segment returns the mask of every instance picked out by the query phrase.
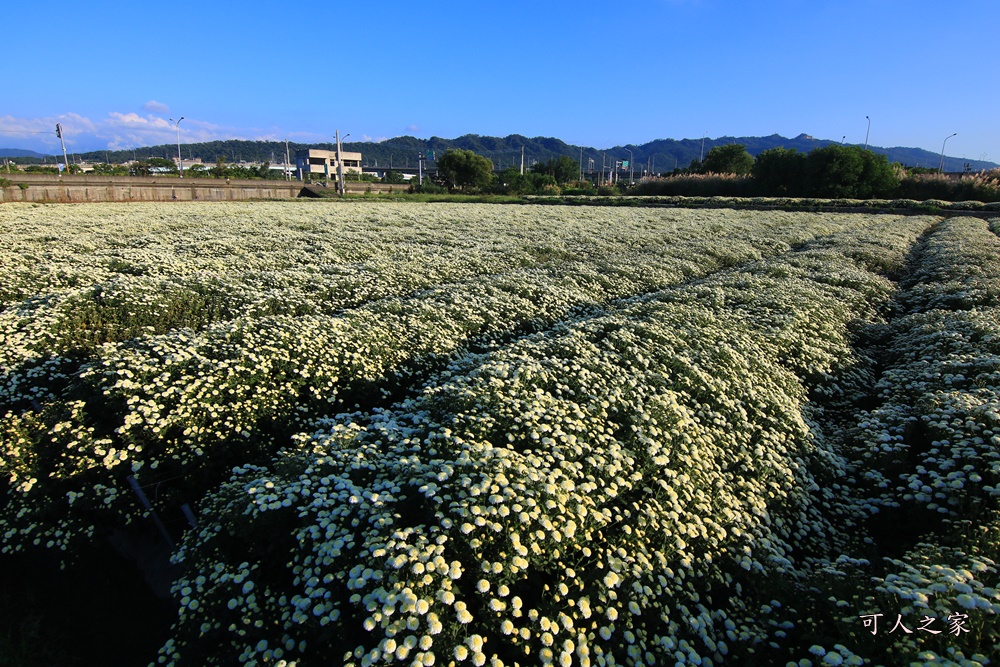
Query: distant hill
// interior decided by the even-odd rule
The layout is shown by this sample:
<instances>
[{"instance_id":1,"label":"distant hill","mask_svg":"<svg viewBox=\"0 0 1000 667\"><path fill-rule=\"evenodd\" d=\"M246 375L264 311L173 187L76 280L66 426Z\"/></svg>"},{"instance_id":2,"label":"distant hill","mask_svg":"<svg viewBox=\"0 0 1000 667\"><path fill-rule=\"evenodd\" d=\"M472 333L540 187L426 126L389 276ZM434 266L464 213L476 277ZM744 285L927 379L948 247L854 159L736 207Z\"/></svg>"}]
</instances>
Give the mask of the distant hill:
<instances>
[{"instance_id":1,"label":"distant hill","mask_svg":"<svg viewBox=\"0 0 1000 667\"><path fill-rule=\"evenodd\" d=\"M0 158L14 158L25 157L41 159L47 156L43 154L28 150L9 148L0 148Z\"/></svg>"},{"instance_id":2,"label":"distant hill","mask_svg":"<svg viewBox=\"0 0 1000 667\"><path fill-rule=\"evenodd\" d=\"M594 170L601 170L602 162L610 165L629 158L628 150L632 150L636 174L649 167L653 173L663 173L686 167L702 155L702 139L659 139L640 145L630 145L600 149L567 144L560 139L511 135L502 138L469 134L453 139L434 137L427 139L403 136L379 142L343 142L343 150L362 153L364 166L416 167L418 153L432 151L437 157L449 149L466 149L488 157L499 167L519 166L523 146L526 167L537 161L544 161L564 155L579 161L582 156L585 169L593 162ZM228 140L181 145L183 159L199 159L206 163L215 163L221 156L226 162L283 163L285 152L285 142ZM776 134L764 137L724 137L704 139L704 153L716 146L734 143L744 144L753 156L769 148L782 147L803 152L837 143L803 134L790 139ZM83 160L121 162L152 157L176 157L176 143L121 151L98 151L76 154ZM940 154L917 148L869 146L874 152L886 155L890 161L910 166L938 168ZM964 171L966 163L974 171L999 167L996 163L945 156L944 170L952 172ZM302 144L288 143L292 162L297 149L305 148L335 149L332 143Z\"/></svg>"}]
</instances>

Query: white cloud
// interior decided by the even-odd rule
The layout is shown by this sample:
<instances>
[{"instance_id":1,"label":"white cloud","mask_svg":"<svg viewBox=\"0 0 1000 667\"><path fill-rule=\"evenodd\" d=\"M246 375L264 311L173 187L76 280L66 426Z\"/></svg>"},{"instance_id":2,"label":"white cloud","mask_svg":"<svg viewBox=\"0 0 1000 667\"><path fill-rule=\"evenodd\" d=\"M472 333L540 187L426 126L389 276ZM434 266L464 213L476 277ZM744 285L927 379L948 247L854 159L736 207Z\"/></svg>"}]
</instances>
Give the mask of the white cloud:
<instances>
[{"instance_id":1,"label":"white cloud","mask_svg":"<svg viewBox=\"0 0 1000 667\"><path fill-rule=\"evenodd\" d=\"M158 145L175 145L179 128L181 144L231 139L266 141L293 141L299 143L332 143L332 137L313 132L284 130L277 127L244 128L220 125L187 117L177 126L161 114L112 111L102 118L93 119L72 113L40 118L21 118L0 114L0 148L22 148L53 154L60 152L59 140L55 135L55 123L62 123L67 149L71 152L85 152L103 150L119 150ZM366 141L382 141L383 137L365 137Z\"/></svg>"},{"instance_id":2,"label":"white cloud","mask_svg":"<svg viewBox=\"0 0 1000 667\"><path fill-rule=\"evenodd\" d=\"M172 125L168 120L150 115L146 117L142 117L133 112L128 113L110 112L108 124L114 126L138 127L170 129Z\"/></svg>"},{"instance_id":3,"label":"white cloud","mask_svg":"<svg viewBox=\"0 0 1000 667\"><path fill-rule=\"evenodd\" d=\"M149 112L163 114L169 112L169 106L154 100L151 100L142 105L142 109Z\"/></svg>"},{"instance_id":4,"label":"white cloud","mask_svg":"<svg viewBox=\"0 0 1000 667\"><path fill-rule=\"evenodd\" d=\"M362 134L362 141L365 142L380 143L389 139L389 137L382 136L380 137L372 137L366 134Z\"/></svg>"}]
</instances>

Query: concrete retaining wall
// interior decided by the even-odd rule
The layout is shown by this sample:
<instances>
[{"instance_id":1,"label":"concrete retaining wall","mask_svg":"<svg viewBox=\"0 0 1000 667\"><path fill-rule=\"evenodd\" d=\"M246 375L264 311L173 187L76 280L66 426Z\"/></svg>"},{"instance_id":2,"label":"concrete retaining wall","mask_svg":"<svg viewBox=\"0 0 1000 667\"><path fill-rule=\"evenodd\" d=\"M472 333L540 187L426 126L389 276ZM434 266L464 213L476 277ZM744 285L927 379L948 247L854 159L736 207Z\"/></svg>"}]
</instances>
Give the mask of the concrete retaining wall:
<instances>
[{"instance_id":1,"label":"concrete retaining wall","mask_svg":"<svg viewBox=\"0 0 1000 667\"><path fill-rule=\"evenodd\" d=\"M150 201L164 201L280 199L297 198L301 193L302 183L295 181L234 180L155 177L117 177L84 175L8 174L0 173L0 178L10 181L10 185L0 188L0 202L16 201L39 202Z\"/></svg>"}]
</instances>

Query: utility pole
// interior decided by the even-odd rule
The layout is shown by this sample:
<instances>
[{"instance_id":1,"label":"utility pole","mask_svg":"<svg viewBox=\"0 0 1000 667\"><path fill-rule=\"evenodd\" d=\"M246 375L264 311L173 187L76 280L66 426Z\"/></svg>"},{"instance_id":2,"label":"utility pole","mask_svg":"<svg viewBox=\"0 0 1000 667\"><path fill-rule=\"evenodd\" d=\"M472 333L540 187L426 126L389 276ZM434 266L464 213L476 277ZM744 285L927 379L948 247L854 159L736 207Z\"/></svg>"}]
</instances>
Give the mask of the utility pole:
<instances>
[{"instance_id":1,"label":"utility pole","mask_svg":"<svg viewBox=\"0 0 1000 667\"><path fill-rule=\"evenodd\" d=\"M57 123L56 126L56 134L60 139L64 158L64 162L65 168L68 174L69 169L69 165L68 158L66 152L65 144L61 124Z\"/></svg>"},{"instance_id":2,"label":"utility pole","mask_svg":"<svg viewBox=\"0 0 1000 667\"><path fill-rule=\"evenodd\" d=\"M521 150L521 154L520 175L524 175L525 171L524 162L525 157L524 154L524 146L522 146Z\"/></svg>"},{"instance_id":3,"label":"utility pole","mask_svg":"<svg viewBox=\"0 0 1000 667\"><path fill-rule=\"evenodd\" d=\"M286 138L285 169L284 168L286 180L290 180L291 176L290 171L290 164L289 166L290 159L288 141Z\"/></svg>"},{"instance_id":4,"label":"utility pole","mask_svg":"<svg viewBox=\"0 0 1000 667\"><path fill-rule=\"evenodd\" d=\"M345 194L345 187L343 169L341 155L341 142L339 132L339 128L336 132L337 158L337 171L339 191L342 198Z\"/></svg>"}]
</instances>

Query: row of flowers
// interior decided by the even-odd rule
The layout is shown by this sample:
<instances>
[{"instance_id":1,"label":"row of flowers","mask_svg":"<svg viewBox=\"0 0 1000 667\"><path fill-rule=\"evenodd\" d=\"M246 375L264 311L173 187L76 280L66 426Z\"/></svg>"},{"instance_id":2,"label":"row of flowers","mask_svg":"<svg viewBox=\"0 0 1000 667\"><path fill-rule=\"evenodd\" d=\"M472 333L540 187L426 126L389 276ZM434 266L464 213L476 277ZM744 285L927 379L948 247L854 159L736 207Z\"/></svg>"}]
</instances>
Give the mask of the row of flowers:
<instances>
[{"instance_id":1,"label":"row of flowers","mask_svg":"<svg viewBox=\"0 0 1000 667\"><path fill-rule=\"evenodd\" d=\"M173 638L160 651L161 664L247 664L335 662L346 664L558 664L768 663L798 654L799 583L812 581L861 547L866 515L851 494L849 462L825 433L821 398L859 391L866 377L851 343L857 321L880 322L891 305L896 285L886 276L902 273L914 242L931 222L930 218L883 218L790 252L622 302L492 350L457 356L416 395L384 409L340 415L318 424L265 466L243 466L201 505L206 521L175 556L187 573L175 585L183 604ZM821 652L830 664L858 658L845 649Z\"/></svg>"},{"instance_id":2,"label":"row of flowers","mask_svg":"<svg viewBox=\"0 0 1000 667\"><path fill-rule=\"evenodd\" d=\"M125 481L131 474L143 485L156 485L161 508L194 502L238 464L263 460L319 417L390 402L457 354L472 347L484 350L583 311L708 274L724 267L779 253L821 235L870 224L869 216L831 218L811 215L597 210L586 225L577 218L581 209L428 206L420 217L401 205L348 209L347 219L323 217L325 210L271 204L191 207L167 218L160 206L78 208L83 220L48 220L31 208L5 208L6 225L23 233L3 237L8 244L21 244L24 260L10 263L9 275L23 277L37 270L85 281L89 265L98 283L74 288L40 280L33 289L53 291L5 308L7 355L0 390L0 464L10 488L0 514L0 539L6 552L37 544L67 550L75 538L89 539L95 528L128 523L146 512ZM109 270L123 263L177 284L207 275L225 281L237 304L264 274L293 286L279 293L284 301L303 285L295 277L316 272L350 281L350 268L366 256L360 275L375 285L359 307L330 296L330 289L311 292L313 314L225 317L198 330L183 327L100 346L82 358L59 343L64 321L75 321L81 296L113 284L124 291L114 301L132 308L134 321L155 321L158 312L145 287ZM359 243L364 229L385 239L385 244ZM129 324L116 332L98 328L99 338L114 340ZM60 224L77 232L58 244ZM444 273L451 257L458 269ZM80 259L87 251L101 260ZM277 224L270 216L288 215ZM276 298L265 290L261 300Z\"/></svg>"},{"instance_id":3,"label":"row of flowers","mask_svg":"<svg viewBox=\"0 0 1000 667\"><path fill-rule=\"evenodd\" d=\"M1000 650L1000 432L1000 240L980 218L951 218L937 225L915 248L912 268L897 299L898 316L873 334L883 369L872 390L875 406L858 411L844 437L857 504L871 517L872 555L884 558L841 563L828 571L823 587L849 615L841 616L836 638L860 654L878 654L890 664L960 665L969 667L987 664ZM882 633L859 623L858 615L884 615ZM926 633L913 630L934 623L937 629ZM841 644L843 656L855 655ZM823 632L816 622L810 631Z\"/></svg>"}]
</instances>

